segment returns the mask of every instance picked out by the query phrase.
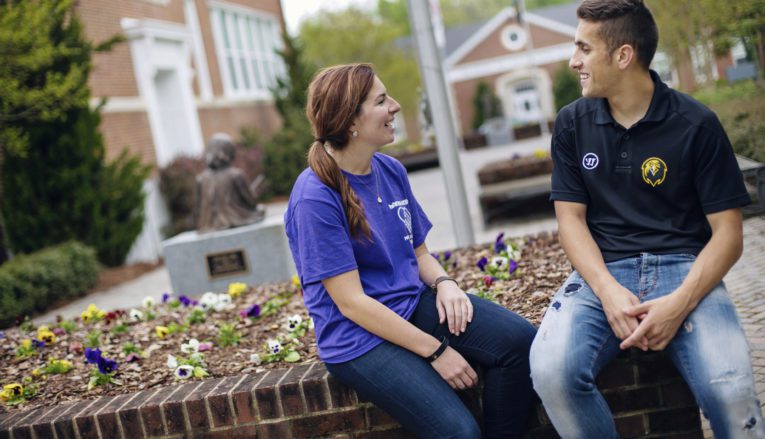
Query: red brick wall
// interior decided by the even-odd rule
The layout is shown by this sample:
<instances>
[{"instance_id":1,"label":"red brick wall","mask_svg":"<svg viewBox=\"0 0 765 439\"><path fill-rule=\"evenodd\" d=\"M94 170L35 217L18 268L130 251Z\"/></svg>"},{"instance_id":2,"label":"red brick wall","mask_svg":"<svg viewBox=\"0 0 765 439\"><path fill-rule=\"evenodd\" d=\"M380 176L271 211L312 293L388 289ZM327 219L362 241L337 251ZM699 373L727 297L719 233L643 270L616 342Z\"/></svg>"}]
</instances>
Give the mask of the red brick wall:
<instances>
[{"instance_id":1,"label":"red brick wall","mask_svg":"<svg viewBox=\"0 0 765 439\"><path fill-rule=\"evenodd\" d=\"M138 155L144 164L156 165L156 156L147 113L143 112L124 112L122 113L102 113L100 129L106 145L106 157L109 161L115 158L126 148L132 153Z\"/></svg>"},{"instance_id":2,"label":"red brick wall","mask_svg":"<svg viewBox=\"0 0 765 439\"><path fill-rule=\"evenodd\" d=\"M331 377L322 363L313 363L248 375L211 379L123 395L106 397L33 410L0 414L0 438L52 437L90 439L157 437L161 436L219 438L255 437L262 438L405 438L414 436L406 432L388 415ZM664 353L644 353L634 349L626 352L605 368L598 378L598 384L614 414L617 429L622 437L639 438L675 438L702 439L700 415L691 393ZM526 437L535 439L557 438L542 408L538 406ZM459 393L462 399L474 413L480 411L480 398L476 390Z\"/></svg>"},{"instance_id":3,"label":"red brick wall","mask_svg":"<svg viewBox=\"0 0 765 439\"><path fill-rule=\"evenodd\" d=\"M238 140L241 127L254 128L261 138L269 138L281 128L281 119L272 103L260 103L249 106L222 108L212 108L208 109L200 108L198 112L203 135L205 142L216 132L225 132Z\"/></svg>"},{"instance_id":4,"label":"red brick wall","mask_svg":"<svg viewBox=\"0 0 765 439\"><path fill-rule=\"evenodd\" d=\"M459 60L459 64L488 59L520 52L524 50L514 51L509 50L501 43L501 32L508 24L513 23L517 24L516 20L507 20L463 58ZM532 39L533 47L537 48L565 43L573 41L573 38L535 25L530 25L530 30Z\"/></svg>"}]
</instances>

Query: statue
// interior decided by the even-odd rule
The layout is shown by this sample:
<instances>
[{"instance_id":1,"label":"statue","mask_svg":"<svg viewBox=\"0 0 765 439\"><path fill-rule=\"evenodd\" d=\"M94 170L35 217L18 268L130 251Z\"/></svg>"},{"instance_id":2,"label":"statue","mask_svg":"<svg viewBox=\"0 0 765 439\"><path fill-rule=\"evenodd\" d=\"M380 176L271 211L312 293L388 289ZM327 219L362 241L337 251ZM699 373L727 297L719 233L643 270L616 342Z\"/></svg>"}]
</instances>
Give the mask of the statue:
<instances>
[{"instance_id":1,"label":"statue","mask_svg":"<svg viewBox=\"0 0 765 439\"><path fill-rule=\"evenodd\" d=\"M208 168L196 177L196 194L195 217L196 227L199 232L219 230L251 224L262 220L265 214L264 209L258 206L257 200L264 187L264 179L262 174L249 185L246 176L242 170L231 166L235 156L235 147L229 135L222 133L217 133L212 136L208 143L205 157Z\"/></svg>"}]
</instances>

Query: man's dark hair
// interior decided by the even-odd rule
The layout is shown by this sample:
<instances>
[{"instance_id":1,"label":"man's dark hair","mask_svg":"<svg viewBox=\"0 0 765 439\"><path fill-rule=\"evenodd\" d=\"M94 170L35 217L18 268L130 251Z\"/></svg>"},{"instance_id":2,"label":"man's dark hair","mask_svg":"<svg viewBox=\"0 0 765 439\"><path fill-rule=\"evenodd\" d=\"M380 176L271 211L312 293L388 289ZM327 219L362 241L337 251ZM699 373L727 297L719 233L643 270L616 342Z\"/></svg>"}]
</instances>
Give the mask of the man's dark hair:
<instances>
[{"instance_id":1,"label":"man's dark hair","mask_svg":"<svg viewBox=\"0 0 765 439\"><path fill-rule=\"evenodd\" d=\"M627 44L631 45L637 53L637 62L647 70L654 56L658 43L658 29L651 13L642 0L583 0L577 10L578 19L600 23L599 35L607 45L609 54L622 45Z\"/></svg>"}]
</instances>

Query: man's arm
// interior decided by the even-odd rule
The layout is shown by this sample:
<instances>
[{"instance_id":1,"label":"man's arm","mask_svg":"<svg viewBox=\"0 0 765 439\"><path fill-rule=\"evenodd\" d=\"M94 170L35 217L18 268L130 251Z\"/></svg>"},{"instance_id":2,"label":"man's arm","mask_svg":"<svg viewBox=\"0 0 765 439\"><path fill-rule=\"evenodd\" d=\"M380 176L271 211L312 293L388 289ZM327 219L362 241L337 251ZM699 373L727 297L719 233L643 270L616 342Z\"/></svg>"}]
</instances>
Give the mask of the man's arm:
<instances>
[{"instance_id":1,"label":"man's arm","mask_svg":"<svg viewBox=\"0 0 765 439\"><path fill-rule=\"evenodd\" d=\"M608 271L601 253L592 236L586 221L586 212L587 208L585 204L573 202L555 201L555 210L559 228L559 239L566 254L574 267L582 276L600 300L607 319L616 336L622 340L627 339L638 327L638 318L625 312L626 308L639 304L639 299L620 284L616 280ZM641 337L634 339L646 343Z\"/></svg>"},{"instance_id":2,"label":"man's arm","mask_svg":"<svg viewBox=\"0 0 765 439\"><path fill-rule=\"evenodd\" d=\"M698 304L722 279L740 257L743 250L743 225L741 209L735 208L707 215L707 219L712 229L712 237L697 257L682 284L672 293L661 298L645 302L636 306L629 307L624 311L633 316L644 315L638 329L627 339L622 342L621 347L625 349L636 344L635 340L644 337L648 339L648 347L653 350L663 350L672 339L680 326L687 316Z\"/></svg>"}]
</instances>

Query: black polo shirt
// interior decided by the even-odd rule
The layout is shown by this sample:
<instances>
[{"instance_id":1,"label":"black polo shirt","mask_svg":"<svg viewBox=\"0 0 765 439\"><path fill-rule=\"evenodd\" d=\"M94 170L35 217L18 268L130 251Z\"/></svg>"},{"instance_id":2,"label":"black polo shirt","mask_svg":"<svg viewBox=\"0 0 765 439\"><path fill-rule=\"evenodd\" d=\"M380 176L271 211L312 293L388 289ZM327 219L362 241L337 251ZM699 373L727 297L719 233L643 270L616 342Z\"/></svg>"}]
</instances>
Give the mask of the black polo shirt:
<instances>
[{"instance_id":1,"label":"black polo shirt","mask_svg":"<svg viewBox=\"0 0 765 439\"><path fill-rule=\"evenodd\" d=\"M559 111L550 148L554 164L551 199L587 204L587 223L594 239L607 262L647 252L660 254L673 253L698 254L711 237L711 229L705 215L747 205L750 201L730 143L716 115L704 105L662 83L656 73L651 71L655 89L649 109L643 119L627 130L611 117L606 99L581 98Z\"/></svg>"}]
</instances>

